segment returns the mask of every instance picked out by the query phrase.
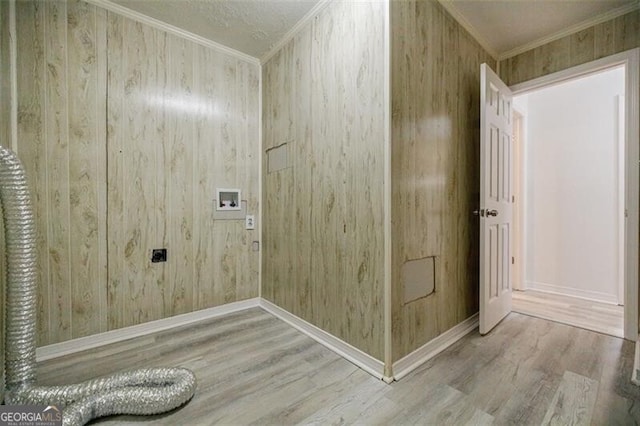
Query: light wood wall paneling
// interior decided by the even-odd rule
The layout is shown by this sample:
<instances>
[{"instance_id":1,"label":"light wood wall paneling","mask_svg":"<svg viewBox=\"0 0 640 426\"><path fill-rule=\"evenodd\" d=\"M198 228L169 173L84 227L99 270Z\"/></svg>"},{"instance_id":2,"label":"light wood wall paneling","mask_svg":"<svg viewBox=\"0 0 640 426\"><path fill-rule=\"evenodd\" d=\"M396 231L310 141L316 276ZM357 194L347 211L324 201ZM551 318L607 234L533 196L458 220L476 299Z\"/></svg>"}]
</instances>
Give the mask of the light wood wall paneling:
<instances>
[{"instance_id":1,"label":"light wood wall paneling","mask_svg":"<svg viewBox=\"0 0 640 426\"><path fill-rule=\"evenodd\" d=\"M570 42L569 40L570 50L569 58L573 58L574 62L585 63L595 59L595 47L594 38L595 32L593 27L586 29L578 32L570 36Z\"/></svg>"},{"instance_id":2,"label":"light wood wall paneling","mask_svg":"<svg viewBox=\"0 0 640 426\"><path fill-rule=\"evenodd\" d=\"M251 251L251 235L241 220L213 220L215 188L239 187L254 214L258 211L257 174L259 156L257 119L259 93L258 67L114 15L109 25L122 26L122 39L113 44L113 59L109 61L110 73L120 73L125 85L109 91L114 101L113 119L122 121L114 135L126 142L115 141L114 147L124 152L124 180L115 179L114 199L123 211L116 214L124 223L122 240L114 246L124 258L124 287L115 289L125 294L115 295L114 300L121 300L130 316L124 318L124 326L257 296L257 255ZM155 264L150 263L151 248L168 248L168 262ZM115 269L114 276L122 275Z\"/></svg>"},{"instance_id":3,"label":"light wood wall paneling","mask_svg":"<svg viewBox=\"0 0 640 426\"><path fill-rule=\"evenodd\" d=\"M615 19L616 37L615 47L617 51L623 51L632 49L640 46L640 9L633 12L622 16Z\"/></svg>"},{"instance_id":4,"label":"light wood wall paneling","mask_svg":"<svg viewBox=\"0 0 640 426\"><path fill-rule=\"evenodd\" d=\"M261 68L254 65L246 67L249 79L247 99L248 103L247 118L247 141L249 149L246 157L252 163L244 165L250 171L246 174L249 178L248 186L250 193L248 200L248 206L253 214L262 222L261 211L261 185L262 179L261 170L258 166L262 160L262 143L260 139L261 131L261 104L262 100L261 85ZM245 285L240 293L243 297L253 297L258 294L261 274L260 255L259 251L253 251L253 245L249 244L246 249L251 251L248 257L250 261L250 285ZM261 245L261 230L264 224L260 223L256 229L250 233L250 242L258 240Z\"/></svg>"},{"instance_id":5,"label":"light wood wall paneling","mask_svg":"<svg viewBox=\"0 0 640 426\"><path fill-rule=\"evenodd\" d=\"M195 299L198 309L205 308L213 296L213 285L212 278L207 267L210 263L210 259L213 249L212 233L207 231L213 226L210 211L213 207L213 199L203 195L215 193L215 189L211 183L209 176L215 172L213 148L200 150L200 145L209 144L213 147L213 130L208 117L215 105L207 103L204 110L207 113L197 117L195 130L198 143L197 154L194 159L195 169L194 183L196 187L196 194L204 196L194 196L194 235L195 265L194 269ZM215 84L219 67L212 59L216 57L209 50L199 46L196 50L196 62L199 66L193 71L197 77L194 83L195 90L207 99L215 100L220 97ZM205 67L209 67L208 72L201 72Z\"/></svg>"},{"instance_id":6,"label":"light wood wall paneling","mask_svg":"<svg viewBox=\"0 0 640 426\"><path fill-rule=\"evenodd\" d=\"M339 298L346 284L343 270L344 246L342 224L344 213L342 198L344 169L343 154L343 121L344 101L341 90L342 78L342 63L345 56L336 52L347 53L340 48L348 43L337 30L340 21L349 17L345 13L346 4L342 4L328 10L315 22L312 29L312 66L313 74L317 78L312 82L314 92L312 96L319 100L313 106L313 125L312 134L314 150L315 169L313 175L315 185L311 200L314 211L311 224L313 242L320 248L315 254L312 264L314 299L318 307L316 320L319 327L341 337L345 336L340 326L348 308L343 304L344 300ZM342 306L338 315L333 314L338 303ZM337 286L327 283L328 278L336 281Z\"/></svg>"},{"instance_id":7,"label":"light wood wall paneling","mask_svg":"<svg viewBox=\"0 0 640 426\"><path fill-rule=\"evenodd\" d=\"M57 310L49 280L48 228L47 223L48 205L47 158L45 134L45 115L44 111L45 87L44 4L40 2L16 2L16 33L18 55L17 59L18 115L18 151L27 173L33 201L34 214L36 218L37 236L37 253L39 261L38 280L38 344L51 343L50 329L57 330L56 326L50 326L49 316L52 310ZM68 335L68 330L62 330L62 334Z\"/></svg>"},{"instance_id":8,"label":"light wood wall paneling","mask_svg":"<svg viewBox=\"0 0 640 426\"><path fill-rule=\"evenodd\" d=\"M208 106L209 113L197 122L198 139L197 178L199 186L196 198L200 204L196 209L196 226L199 231L196 235L197 247L196 262L198 304L200 308L224 303L224 280L229 278L229 266L223 264L223 259L220 253L229 242L228 224L213 221L214 202L216 186L227 187L231 185L222 183L224 172L223 148L228 142L227 128L223 120L213 118L215 114L222 117L228 114L229 95L227 91L232 83L225 72L225 58L217 55L207 49L199 49L198 88L204 99L210 99ZM222 274L215 274L212 265L218 265L226 270Z\"/></svg>"},{"instance_id":9,"label":"light wood wall paneling","mask_svg":"<svg viewBox=\"0 0 640 426\"><path fill-rule=\"evenodd\" d=\"M69 166L68 172L69 190L69 262L72 338L107 331L105 294L106 274L106 148L105 122L106 118L106 97L102 96L106 88L106 12L83 2L68 2L66 21L68 27L66 45L68 68L67 82L76 86L68 97L68 144Z\"/></svg>"},{"instance_id":10,"label":"light wood wall paneling","mask_svg":"<svg viewBox=\"0 0 640 426\"><path fill-rule=\"evenodd\" d=\"M203 308L258 295L257 254L251 251L251 240L258 239L254 231L245 230L243 221L213 221L215 188L241 188L249 210L255 214L258 210L258 189L257 172L260 159L258 137L258 68L231 57L222 56L208 49L199 49L198 85L201 89L197 99L206 104L207 117L197 121L196 129L198 133L197 176L198 188L196 215L196 263L198 306ZM202 198L202 193L211 195ZM256 170L249 173L250 167Z\"/></svg>"},{"instance_id":11,"label":"light wood wall paneling","mask_svg":"<svg viewBox=\"0 0 640 426\"><path fill-rule=\"evenodd\" d=\"M593 27L594 35L594 58L597 59L612 55L616 52L615 41L615 20L610 20Z\"/></svg>"},{"instance_id":12,"label":"light wood wall paneling","mask_svg":"<svg viewBox=\"0 0 640 426\"><path fill-rule=\"evenodd\" d=\"M239 120L237 124L237 134L235 147L236 153L236 172L235 181L240 183L244 198L247 202L247 214L255 215L256 221L260 221L259 212L259 189L260 173L259 162L261 161L259 136L260 69L256 65L236 60L237 75L236 108ZM243 221L239 221L240 229L237 235L236 244L237 248L234 265L238 276L235 292L236 301L257 296L259 276L259 253L253 251L252 240L260 241L259 226L256 222L256 230L245 230Z\"/></svg>"},{"instance_id":13,"label":"light wood wall paneling","mask_svg":"<svg viewBox=\"0 0 640 426\"><path fill-rule=\"evenodd\" d=\"M313 212L312 199L315 184L311 173L315 170L314 161L314 153L312 143L313 116L312 83L312 31L305 31L300 33L292 45L292 63L294 71L294 97L292 102L295 106L295 132L291 135L289 151L292 159L292 171L295 175L293 190L295 214L293 232L295 248L293 264L294 268L291 294L296 303L289 303L295 315L301 316L305 315L309 318L318 319L317 308L314 303L314 282L311 269L314 243L312 236L312 222Z\"/></svg>"},{"instance_id":14,"label":"light wood wall paneling","mask_svg":"<svg viewBox=\"0 0 640 426\"><path fill-rule=\"evenodd\" d=\"M107 21L108 57L108 79L107 83L110 93L120 93L118 97L112 96L108 99L107 118L106 126L107 132L106 150L107 156L107 203L108 260L107 301L107 325L110 330L124 327L127 323L125 316L126 303L125 305L126 285L125 266L123 254L125 250L124 232L125 208L125 195L120 188L124 188L126 179L124 144L125 121L123 116L125 109L126 96L125 91L125 82L123 78L124 54L123 39L124 21L108 11Z\"/></svg>"},{"instance_id":15,"label":"light wood wall paneling","mask_svg":"<svg viewBox=\"0 0 640 426\"><path fill-rule=\"evenodd\" d=\"M471 239L477 232L477 226L470 214L478 193L477 144L479 96L478 71L481 63L486 61L494 68L495 62L437 2L433 1L391 2L392 48L392 321L393 360L399 359L477 312L478 269L471 259L477 243ZM435 256L435 293L403 305L402 265L408 260L424 258Z\"/></svg>"},{"instance_id":16,"label":"light wood wall paneling","mask_svg":"<svg viewBox=\"0 0 640 426\"><path fill-rule=\"evenodd\" d=\"M30 179L38 228L39 282L38 344L48 344L256 296L258 292L258 255L250 250L255 231L245 231L242 221L213 221L215 187L241 187L251 213L258 214L259 108L259 67L103 10L79 0L69 1L17 2L18 148ZM168 248L168 263L151 264L151 248Z\"/></svg>"},{"instance_id":17,"label":"light wood wall paneling","mask_svg":"<svg viewBox=\"0 0 640 426\"><path fill-rule=\"evenodd\" d=\"M0 104L0 145L10 149L11 145L11 105L14 101L10 93L12 81L10 72L12 65L10 57L10 14L8 2L0 2L0 97L3 101ZM3 254L0 258L0 317L4 325L5 311L5 298L6 272L5 257ZM4 400L5 378L4 360L5 342L5 326L0 326L0 400ZM0 224L0 247L2 247L4 253L5 242L4 233L4 226ZM2 206L0 202L0 214L2 214Z\"/></svg>"},{"instance_id":18,"label":"light wood wall paneling","mask_svg":"<svg viewBox=\"0 0 640 426\"><path fill-rule=\"evenodd\" d=\"M297 114L305 115L304 103L299 110L291 110L291 96L298 88L299 82L295 76L289 74L292 70L294 44L290 43L276 54L277 59L265 68L263 80L263 122L266 130L263 135L265 155L263 163L264 180L263 185L265 209L268 213L264 215L263 244L263 273L269 276L270 285L263 287L263 296L280 301L285 306L296 306L296 284L298 277L294 275L293 255L296 251L298 241L293 232L295 206L293 190L295 179L294 174L297 170L297 159L291 157L299 145L291 123L298 123ZM268 173L268 160L266 150L287 143L286 149L289 156L289 167L272 173ZM302 208L311 210L311 203ZM310 259L305 260L310 266Z\"/></svg>"},{"instance_id":19,"label":"light wood wall paneling","mask_svg":"<svg viewBox=\"0 0 640 426\"><path fill-rule=\"evenodd\" d=\"M535 78L536 72L534 51L531 50L520 55L500 61L500 74L502 79L508 84L513 84L512 81L526 81Z\"/></svg>"},{"instance_id":20,"label":"light wood wall paneling","mask_svg":"<svg viewBox=\"0 0 640 426\"><path fill-rule=\"evenodd\" d=\"M158 193L158 156L161 149L163 135L160 131L158 114L161 110L162 100L160 89L164 82L158 77L157 57L162 54L156 47L161 32L138 23L123 18L123 78L125 85L123 118L125 128L123 148L125 178L123 190L125 201L125 210L123 218L124 238L124 253L111 254L124 256L125 324L130 325L161 318L164 309L160 283L160 271L165 266L150 263L150 250L159 246L158 236L159 216L156 210L159 206ZM108 91L109 100L124 95Z\"/></svg>"},{"instance_id":21,"label":"light wood wall paneling","mask_svg":"<svg viewBox=\"0 0 640 426\"><path fill-rule=\"evenodd\" d=\"M554 72L568 67L570 62L571 39L566 37L561 39L553 41L536 49L537 50L534 55L534 69L538 71L542 75Z\"/></svg>"},{"instance_id":22,"label":"light wood wall paneling","mask_svg":"<svg viewBox=\"0 0 640 426\"><path fill-rule=\"evenodd\" d=\"M509 85L515 84L578 65L607 56L635 48L640 46L640 9L591 27L501 61L500 66L501 78Z\"/></svg>"},{"instance_id":23,"label":"light wood wall paneling","mask_svg":"<svg viewBox=\"0 0 640 426\"><path fill-rule=\"evenodd\" d=\"M18 99L18 151L26 167L31 186L37 223L39 264L38 341L42 345L107 330L104 291L106 280L106 256L105 127L106 52L105 13L83 2L16 2Z\"/></svg>"},{"instance_id":24,"label":"light wood wall paneling","mask_svg":"<svg viewBox=\"0 0 640 426\"><path fill-rule=\"evenodd\" d=\"M72 337L71 321L72 311L72 294L70 263L70 219L69 140L68 81L67 55L65 48L67 40L67 4L60 2L44 2L44 47L46 68L44 105L45 123L46 163L39 165L46 168L48 188L47 187L48 207L47 216L56 219L47 221L49 278L53 308L50 312L50 322L64 340Z\"/></svg>"},{"instance_id":25,"label":"light wood wall paneling","mask_svg":"<svg viewBox=\"0 0 640 426\"><path fill-rule=\"evenodd\" d=\"M239 120L237 114L237 105L233 98L238 95L236 86L238 74L234 58L224 58L222 63L220 80L222 81L221 91L222 107L222 119L219 125L219 131L215 142L216 147L215 164L217 187L229 187L234 188L240 185L236 180L237 172L237 150L235 144L238 136L237 124ZM214 282L214 288L220 304L235 300L236 288L239 278L236 264L232 255L238 232L242 232L242 222L216 221L214 225L214 264L220 265L222 274Z\"/></svg>"},{"instance_id":26,"label":"light wood wall paneling","mask_svg":"<svg viewBox=\"0 0 640 426\"><path fill-rule=\"evenodd\" d=\"M385 106L382 99L383 85L384 6L376 3L337 2L324 10L263 66L263 125L264 151L287 142L291 167L268 174L266 152L263 160L264 210L263 297L348 342L379 359L383 359L383 271L383 155Z\"/></svg>"},{"instance_id":27,"label":"light wood wall paneling","mask_svg":"<svg viewBox=\"0 0 640 426\"><path fill-rule=\"evenodd\" d=\"M162 96L165 101L162 120L163 130L162 163L159 168L164 171L160 187L165 188L161 193L161 217L165 218L159 225L158 231L162 234L157 238L167 250L171 260L161 265L164 273L163 281L167 284L163 296L164 312L173 315L194 311L193 229L194 218L193 201L194 196L193 169L195 148L194 135L196 115L203 112L193 92L194 76L194 61L196 45L185 40L165 34L162 40L165 54L159 57L160 62L157 67L166 75ZM195 111L180 109L178 105L194 105Z\"/></svg>"},{"instance_id":28,"label":"light wood wall paneling","mask_svg":"<svg viewBox=\"0 0 640 426\"><path fill-rule=\"evenodd\" d=\"M357 255L351 259L348 269L347 280L358 284L346 288L351 292L347 295L354 305L349 322L356 323L361 312L375 313L365 326L353 328L351 338L355 341L373 341L376 348L384 346L384 291L384 239L383 226L385 218L384 209L384 200L385 139L379 140L384 133L384 115L389 113L383 90L385 82L385 57L377 47L384 46L386 35L376 24L384 20L384 10L369 7L358 13L358 6L354 3L354 15L363 17L355 19L353 30L356 35L353 56L359 65L355 75L348 70L354 94L350 108L354 114L353 134L357 135L358 143L346 145L351 149L347 156L349 173L347 191L357 190L358 196L352 198L347 193L347 246L354 244Z\"/></svg>"}]
</instances>

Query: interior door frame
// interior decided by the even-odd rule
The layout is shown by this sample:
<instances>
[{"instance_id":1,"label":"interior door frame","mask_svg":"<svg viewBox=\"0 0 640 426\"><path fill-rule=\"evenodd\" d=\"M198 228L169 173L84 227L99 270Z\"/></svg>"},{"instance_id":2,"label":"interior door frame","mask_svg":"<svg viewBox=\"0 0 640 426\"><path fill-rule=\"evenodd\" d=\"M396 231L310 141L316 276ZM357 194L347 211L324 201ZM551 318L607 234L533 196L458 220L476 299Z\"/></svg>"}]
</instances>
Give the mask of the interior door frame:
<instances>
[{"instance_id":1,"label":"interior door frame","mask_svg":"<svg viewBox=\"0 0 640 426\"><path fill-rule=\"evenodd\" d=\"M526 247L524 243L526 240L525 218L526 212L526 200L524 196L526 185L526 178L527 174L525 165L523 159L526 134L522 131L526 128L526 115L518 109L514 101L513 108L513 151L514 155L513 164L513 193L514 197L513 210L514 231L513 248L513 255L514 259L513 270L513 290L523 291L527 289L524 278L526 275Z\"/></svg>"},{"instance_id":2,"label":"interior door frame","mask_svg":"<svg viewBox=\"0 0 640 426\"><path fill-rule=\"evenodd\" d=\"M639 210L639 187L640 165L639 167L640 130L640 48L636 48L528 81L511 86L510 88L515 96L591 74L620 66L625 66L625 198L626 214L624 256L625 265L624 270L625 301L624 314L624 338L633 341L638 340L638 303L639 285L638 281L639 257L639 240L638 235L640 215Z\"/></svg>"}]
</instances>

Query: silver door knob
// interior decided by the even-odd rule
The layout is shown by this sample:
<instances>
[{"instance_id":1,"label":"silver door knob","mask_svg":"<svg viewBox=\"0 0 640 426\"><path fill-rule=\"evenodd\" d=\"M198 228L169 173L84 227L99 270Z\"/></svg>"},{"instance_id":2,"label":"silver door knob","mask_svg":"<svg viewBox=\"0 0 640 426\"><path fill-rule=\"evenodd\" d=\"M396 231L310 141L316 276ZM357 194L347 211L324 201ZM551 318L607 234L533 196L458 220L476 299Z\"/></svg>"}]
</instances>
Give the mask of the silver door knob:
<instances>
[{"instance_id":1,"label":"silver door knob","mask_svg":"<svg viewBox=\"0 0 640 426\"><path fill-rule=\"evenodd\" d=\"M498 216L498 211L496 210L487 210L486 213L487 216Z\"/></svg>"}]
</instances>

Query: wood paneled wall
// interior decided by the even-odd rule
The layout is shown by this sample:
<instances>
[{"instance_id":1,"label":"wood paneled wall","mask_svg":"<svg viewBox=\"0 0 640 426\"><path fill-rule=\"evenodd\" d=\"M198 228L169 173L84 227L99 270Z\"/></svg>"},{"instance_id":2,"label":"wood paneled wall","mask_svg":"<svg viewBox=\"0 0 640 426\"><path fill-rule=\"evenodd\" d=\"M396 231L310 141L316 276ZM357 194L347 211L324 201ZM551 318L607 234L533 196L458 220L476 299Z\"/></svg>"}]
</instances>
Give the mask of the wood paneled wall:
<instances>
[{"instance_id":1,"label":"wood paneled wall","mask_svg":"<svg viewBox=\"0 0 640 426\"><path fill-rule=\"evenodd\" d=\"M283 308L379 359L383 360L383 298L384 238L383 234L384 123L387 108L384 102L384 4L380 2L336 2L331 4L263 66L263 207L264 228L262 296ZM287 143L290 167L268 174L266 150Z\"/></svg>"},{"instance_id":2,"label":"wood paneled wall","mask_svg":"<svg viewBox=\"0 0 640 426\"><path fill-rule=\"evenodd\" d=\"M31 186L38 232L39 284L38 330L40 343L52 343L107 330L106 311L100 294L106 283L106 225L104 188L106 183L104 155L106 99L104 95L106 70L104 63L106 44L105 36L96 27L105 22L106 12L78 2L17 2L16 16L18 52L17 63L18 109L18 153L25 166Z\"/></svg>"},{"instance_id":3,"label":"wood paneled wall","mask_svg":"<svg viewBox=\"0 0 640 426\"><path fill-rule=\"evenodd\" d=\"M9 3L0 1L0 115L0 145L10 148L10 83L10 55L9 12ZM5 330L4 320L5 310L5 281L6 279L4 241L4 225L0 222L0 269L0 401L4 399L5 380L4 376ZM2 212L2 208L0 204L0 215Z\"/></svg>"},{"instance_id":4,"label":"wood paneled wall","mask_svg":"<svg viewBox=\"0 0 640 426\"><path fill-rule=\"evenodd\" d=\"M495 62L467 32L434 0L391 2L392 108L392 323L393 357L395 361L466 319L478 311L478 220L470 214L479 201L479 71L481 63L486 62L495 70ZM401 267L406 261L435 256L435 293L403 305Z\"/></svg>"},{"instance_id":5,"label":"wood paneled wall","mask_svg":"<svg viewBox=\"0 0 640 426\"><path fill-rule=\"evenodd\" d=\"M509 85L516 84L621 52L635 48L640 46L640 9L627 14L599 24L504 60L500 61L500 77Z\"/></svg>"},{"instance_id":6,"label":"wood paneled wall","mask_svg":"<svg viewBox=\"0 0 640 426\"><path fill-rule=\"evenodd\" d=\"M245 231L243 221L213 221L215 187L241 187L250 212L258 212L259 110L259 67L110 13L86 3L77 1L17 2L18 152L26 166L31 183L38 229L39 279L39 345L49 344L205 308L258 295L258 255L250 250L256 231ZM150 263L151 248L168 248L168 263Z\"/></svg>"}]
</instances>

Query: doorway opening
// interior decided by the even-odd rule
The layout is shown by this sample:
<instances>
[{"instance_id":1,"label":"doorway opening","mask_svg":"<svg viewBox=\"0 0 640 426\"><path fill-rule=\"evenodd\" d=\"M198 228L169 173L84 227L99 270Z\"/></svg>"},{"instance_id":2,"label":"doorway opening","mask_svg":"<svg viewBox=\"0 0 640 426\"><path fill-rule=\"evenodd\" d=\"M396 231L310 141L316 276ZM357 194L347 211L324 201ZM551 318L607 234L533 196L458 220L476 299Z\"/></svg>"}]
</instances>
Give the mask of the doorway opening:
<instances>
[{"instance_id":1,"label":"doorway opening","mask_svg":"<svg viewBox=\"0 0 640 426\"><path fill-rule=\"evenodd\" d=\"M514 289L512 310L633 340L638 337L638 232L638 69L638 49L627 52L514 86L514 207Z\"/></svg>"}]
</instances>

